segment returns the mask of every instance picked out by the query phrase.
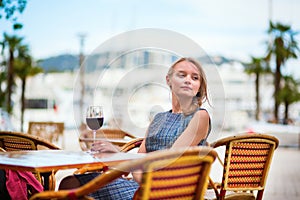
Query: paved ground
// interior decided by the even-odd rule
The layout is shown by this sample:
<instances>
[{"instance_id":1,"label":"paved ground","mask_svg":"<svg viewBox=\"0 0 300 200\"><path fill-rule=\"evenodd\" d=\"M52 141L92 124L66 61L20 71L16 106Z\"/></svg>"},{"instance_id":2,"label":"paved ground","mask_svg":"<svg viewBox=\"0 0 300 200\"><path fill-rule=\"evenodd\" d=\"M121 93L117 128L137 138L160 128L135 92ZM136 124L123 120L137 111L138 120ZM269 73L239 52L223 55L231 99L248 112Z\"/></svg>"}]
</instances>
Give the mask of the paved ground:
<instances>
[{"instance_id":1,"label":"paved ground","mask_svg":"<svg viewBox=\"0 0 300 200\"><path fill-rule=\"evenodd\" d=\"M276 151L274 155L272 164L270 169L266 187L263 200L300 200L300 150L297 148L291 148L279 147ZM65 149L72 150L80 150L77 133L74 133L74 131L66 131L64 136L65 140L64 147L65 145ZM59 171L57 174L57 180L58 182L65 176L72 173L75 170L69 170Z\"/></svg>"},{"instance_id":2,"label":"paved ground","mask_svg":"<svg viewBox=\"0 0 300 200\"><path fill-rule=\"evenodd\" d=\"M300 162L300 150L296 148L287 148L279 147L276 151L273 158L273 162L270 169L267 185L265 190L264 199L269 200L284 200L282 199L291 200L300 200L300 166L299 168Z\"/></svg>"}]
</instances>

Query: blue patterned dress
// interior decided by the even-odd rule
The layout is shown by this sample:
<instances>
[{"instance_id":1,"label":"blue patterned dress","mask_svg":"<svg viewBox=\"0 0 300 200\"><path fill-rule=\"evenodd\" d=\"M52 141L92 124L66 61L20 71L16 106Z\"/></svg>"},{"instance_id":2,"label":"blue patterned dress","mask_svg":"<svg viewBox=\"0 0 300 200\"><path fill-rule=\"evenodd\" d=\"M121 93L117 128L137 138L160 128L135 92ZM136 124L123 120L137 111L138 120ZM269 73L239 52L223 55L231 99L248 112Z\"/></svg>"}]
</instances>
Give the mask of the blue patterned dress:
<instances>
[{"instance_id":1,"label":"blue patterned dress","mask_svg":"<svg viewBox=\"0 0 300 200\"><path fill-rule=\"evenodd\" d=\"M158 113L154 118L148 129L148 135L146 139L146 151L150 152L158 150L170 148L176 140L186 128L193 116L195 112L189 115L185 116L182 114L177 113L173 113L170 111ZM116 200L120 199L125 200L131 200L136 190L138 189L139 185L138 183L132 180L127 180L120 178L115 181L98 190L90 195L92 197L96 199L111 200ZM83 184L100 174L94 173L89 173L91 174L77 175L76 176L82 185ZM199 143L199 145L204 145L206 141L206 138ZM209 129L207 136L210 132L211 126ZM200 108L197 110L205 110Z\"/></svg>"}]
</instances>

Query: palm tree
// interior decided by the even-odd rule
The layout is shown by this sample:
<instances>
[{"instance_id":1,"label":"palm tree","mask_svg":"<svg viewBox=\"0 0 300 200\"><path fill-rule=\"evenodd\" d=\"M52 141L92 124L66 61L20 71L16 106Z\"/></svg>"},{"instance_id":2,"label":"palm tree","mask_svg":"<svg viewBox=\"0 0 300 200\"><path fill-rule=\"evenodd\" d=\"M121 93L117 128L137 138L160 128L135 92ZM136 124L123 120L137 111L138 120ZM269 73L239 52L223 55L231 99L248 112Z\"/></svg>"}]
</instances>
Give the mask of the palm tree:
<instances>
[{"instance_id":1,"label":"palm tree","mask_svg":"<svg viewBox=\"0 0 300 200\"><path fill-rule=\"evenodd\" d=\"M17 21L18 17L18 15L22 14L25 9L27 2L27 0L19 0L15 1L7 0L1 0L0 3L0 20L4 18L5 15L5 19L11 22L12 22L14 30L23 28L22 27L22 24Z\"/></svg>"},{"instance_id":2,"label":"palm tree","mask_svg":"<svg viewBox=\"0 0 300 200\"><path fill-rule=\"evenodd\" d=\"M251 60L251 62L249 63L243 63L245 66L245 72L248 74L254 74L255 76L255 92L256 96L255 98L256 104L255 119L258 120L259 120L260 110L260 89L259 91L260 85L260 75L264 73L269 73L271 72L268 64L264 58L254 57L252 55Z\"/></svg>"},{"instance_id":3,"label":"palm tree","mask_svg":"<svg viewBox=\"0 0 300 200\"><path fill-rule=\"evenodd\" d=\"M288 123L289 117L289 106L294 103L299 101L300 99L300 93L298 89L298 84L296 80L291 76L289 75L285 75L287 76L283 76L284 83L282 88L279 92L278 94L278 98L279 102L284 104L285 107L284 122L282 123L286 124Z\"/></svg>"},{"instance_id":4,"label":"palm tree","mask_svg":"<svg viewBox=\"0 0 300 200\"><path fill-rule=\"evenodd\" d=\"M37 74L42 72L43 71L42 68L33 65L33 60L29 53L29 50L27 45L21 45L18 50L19 54L17 59L15 61L15 72L17 76L21 79L21 131L23 131L24 118L25 106L25 97L26 81L27 77L36 75Z\"/></svg>"},{"instance_id":5,"label":"palm tree","mask_svg":"<svg viewBox=\"0 0 300 200\"><path fill-rule=\"evenodd\" d=\"M278 94L279 96L280 86L281 76L282 76L281 72L281 68L289 58L297 58L297 54L299 50L297 42L294 38L295 33L291 28L289 25L284 25L279 23L275 24L273 24L270 20L270 23L268 31L271 37L271 44L269 44L267 51L267 60L270 61L273 54L275 58L275 62L276 68L275 66L274 81L274 120L278 122L278 111L279 103L280 105Z\"/></svg>"},{"instance_id":6,"label":"palm tree","mask_svg":"<svg viewBox=\"0 0 300 200\"><path fill-rule=\"evenodd\" d=\"M4 39L2 43L2 53L3 55L6 48L7 46L8 48L8 53L7 72L7 95L6 108L9 113L13 112L12 111L12 102L11 97L13 92L14 80L14 68L15 54L18 52L16 52L21 44L23 37L19 37L15 35L10 36L5 33L4 34Z\"/></svg>"}]
</instances>

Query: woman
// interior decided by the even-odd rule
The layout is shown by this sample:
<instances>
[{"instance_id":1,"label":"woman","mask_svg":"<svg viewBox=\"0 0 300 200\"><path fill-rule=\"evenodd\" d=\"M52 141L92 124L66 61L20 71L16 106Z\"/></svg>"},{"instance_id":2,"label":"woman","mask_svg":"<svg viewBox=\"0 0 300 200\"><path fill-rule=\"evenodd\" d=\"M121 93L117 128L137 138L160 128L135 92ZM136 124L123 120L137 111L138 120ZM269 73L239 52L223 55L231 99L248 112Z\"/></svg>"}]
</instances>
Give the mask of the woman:
<instances>
[{"instance_id":1,"label":"woman","mask_svg":"<svg viewBox=\"0 0 300 200\"><path fill-rule=\"evenodd\" d=\"M201 108L202 104L208 99L206 77L204 71L199 63L195 60L191 58L181 58L171 66L166 77L166 81L170 88L172 93L172 108L170 111L159 113L155 116L148 128L145 138L138 151L140 153L145 153L163 149L183 147L200 145L204 145L211 128L210 125L210 118L208 113L205 109ZM96 199L132 199L133 196L139 185L139 176L134 174L133 173L134 180L129 181L121 178L111 183L90 195ZM67 189L80 186L99 174L91 173L93 174L77 175L68 177L61 182L60 189ZM93 145L93 150L101 152L117 151L118 149L111 143L104 141L99 141Z\"/></svg>"}]
</instances>

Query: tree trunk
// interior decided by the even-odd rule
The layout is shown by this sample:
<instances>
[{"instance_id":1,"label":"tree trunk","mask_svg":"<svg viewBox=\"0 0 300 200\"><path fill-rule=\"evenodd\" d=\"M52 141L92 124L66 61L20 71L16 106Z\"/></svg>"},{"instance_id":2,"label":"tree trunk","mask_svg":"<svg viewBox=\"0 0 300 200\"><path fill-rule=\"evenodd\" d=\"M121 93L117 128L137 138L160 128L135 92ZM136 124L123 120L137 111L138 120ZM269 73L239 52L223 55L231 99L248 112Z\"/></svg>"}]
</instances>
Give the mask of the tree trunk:
<instances>
[{"instance_id":1,"label":"tree trunk","mask_svg":"<svg viewBox=\"0 0 300 200\"><path fill-rule=\"evenodd\" d=\"M13 82L14 70L14 57L13 52L10 48L9 52L9 56L8 69L7 89L7 105L6 103L8 113L11 113L12 111L12 106L11 99L13 87L13 84L14 80Z\"/></svg>"},{"instance_id":2,"label":"tree trunk","mask_svg":"<svg viewBox=\"0 0 300 200\"><path fill-rule=\"evenodd\" d=\"M285 109L284 122L282 123L287 124L288 124L289 116L289 103L287 102L285 102Z\"/></svg>"},{"instance_id":3,"label":"tree trunk","mask_svg":"<svg viewBox=\"0 0 300 200\"><path fill-rule=\"evenodd\" d=\"M26 82L26 78L23 79L22 77L22 83L21 98L21 132L23 132L24 119L25 105L25 94Z\"/></svg>"},{"instance_id":4,"label":"tree trunk","mask_svg":"<svg viewBox=\"0 0 300 200\"><path fill-rule=\"evenodd\" d=\"M276 67L274 83L275 88L274 93L274 119L277 124L278 122L278 110L280 103L278 99L278 95L280 90L281 72L281 63L282 63L280 59L278 58L276 58Z\"/></svg>"},{"instance_id":5,"label":"tree trunk","mask_svg":"<svg viewBox=\"0 0 300 200\"><path fill-rule=\"evenodd\" d=\"M258 73L256 73L255 87L256 95L256 108L255 119L258 120L259 120L260 110L260 92L259 88L260 84L260 74Z\"/></svg>"}]
</instances>

